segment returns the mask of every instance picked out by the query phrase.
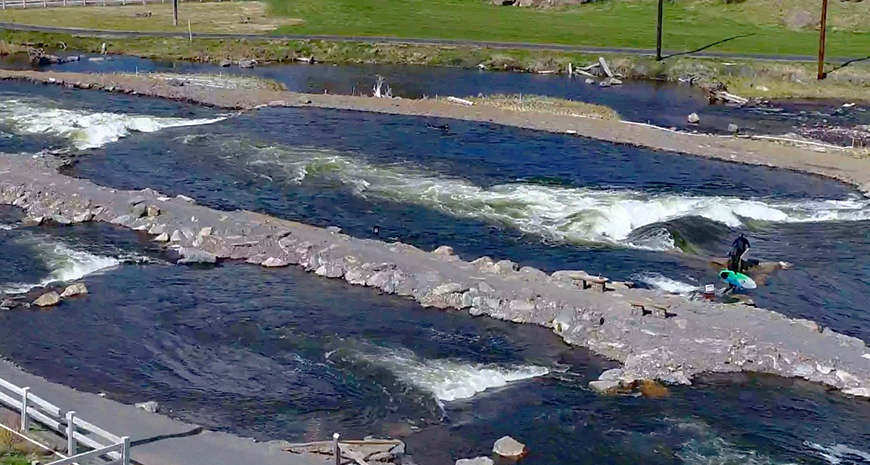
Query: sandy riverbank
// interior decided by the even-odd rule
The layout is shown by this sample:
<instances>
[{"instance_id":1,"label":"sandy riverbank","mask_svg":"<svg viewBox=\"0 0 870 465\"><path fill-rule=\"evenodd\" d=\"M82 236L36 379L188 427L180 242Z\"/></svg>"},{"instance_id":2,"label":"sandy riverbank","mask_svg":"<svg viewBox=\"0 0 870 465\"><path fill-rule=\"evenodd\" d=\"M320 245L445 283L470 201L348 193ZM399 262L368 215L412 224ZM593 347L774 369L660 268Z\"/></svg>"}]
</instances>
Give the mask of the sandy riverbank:
<instances>
[{"instance_id":1,"label":"sandy riverbank","mask_svg":"<svg viewBox=\"0 0 870 465\"><path fill-rule=\"evenodd\" d=\"M2 70L0 76L1 80L18 80L157 97L237 110L249 110L264 106L311 107L478 121L559 133L568 133L601 140L741 163L782 168L833 178L853 185L866 194L870 193L870 155L853 150L818 146L804 146L738 137L691 134L627 122L554 113L524 112L484 105L467 106L443 101L427 100L385 99L357 96L294 93L277 89L264 83L258 85L244 84L242 79L206 78L195 76L96 74Z\"/></svg>"}]
</instances>

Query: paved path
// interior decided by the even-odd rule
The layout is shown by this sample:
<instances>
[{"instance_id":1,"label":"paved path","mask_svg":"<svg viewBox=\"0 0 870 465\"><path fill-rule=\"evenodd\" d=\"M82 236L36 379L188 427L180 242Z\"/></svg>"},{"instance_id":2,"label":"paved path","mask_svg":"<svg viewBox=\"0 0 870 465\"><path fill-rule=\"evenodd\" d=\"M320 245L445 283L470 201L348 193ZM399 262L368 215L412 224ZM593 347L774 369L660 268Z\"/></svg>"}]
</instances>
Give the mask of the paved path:
<instances>
[{"instance_id":1,"label":"paved path","mask_svg":"<svg viewBox=\"0 0 870 465\"><path fill-rule=\"evenodd\" d=\"M207 39L244 39L251 40L274 39L301 40L319 40L353 42L376 42L383 43L483 47L507 49L542 50L552 50L591 54L612 54L654 56L656 50L612 47L580 46L560 44L517 43L433 38L410 38L366 36L314 35L278 35L244 34L196 33L193 37ZM188 38L188 32L158 32L103 30L32 25L27 25L5 22L0 22L0 29L53 33L61 33L95 37L121 37L126 38L147 37ZM705 51L691 54L695 58L757 59L763 60L797 62L815 62L818 57L811 55L782 55L716 52ZM831 58L826 59L828 63L843 63L847 61L858 61L862 58ZM663 51L663 56L682 54L685 52Z\"/></svg>"},{"instance_id":2,"label":"paved path","mask_svg":"<svg viewBox=\"0 0 870 465\"><path fill-rule=\"evenodd\" d=\"M30 387L32 393L58 406L62 410L74 410L79 417L118 436L130 436L132 445L132 457L135 462L144 465L242 465L250 464L265 465L327 465L327 461L308 456L301 456L282 451L277 444L263 443L226 434L203 430L198 426L177 421L162 415L150 413L88 393L79 392L71 388L49 382L42 378L27 373L8 362L0 360L0 377L21 387Z\"/></svg>"}]
</instances>

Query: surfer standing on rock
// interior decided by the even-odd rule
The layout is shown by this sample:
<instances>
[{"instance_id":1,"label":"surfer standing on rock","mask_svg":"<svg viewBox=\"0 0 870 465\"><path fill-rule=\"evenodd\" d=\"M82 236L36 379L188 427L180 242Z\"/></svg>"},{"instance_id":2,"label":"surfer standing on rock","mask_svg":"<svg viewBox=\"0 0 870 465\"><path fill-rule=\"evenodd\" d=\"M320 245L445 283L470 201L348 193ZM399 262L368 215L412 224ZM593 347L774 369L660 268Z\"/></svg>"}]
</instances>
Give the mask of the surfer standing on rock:
<instances>
[{"instance_id":1,"label":"surfer standing on rock","mask_svg":"<svg viewBox=\"0 0 870 465\"><path fill-rule=\"evenodd\" d=\"M731 251L729 253L728 269L736 273L743 273L746 268L744 259L750 248L751 247L749 241L742 232L739 237L733 242Z\"/></svg>"}]
</instances>

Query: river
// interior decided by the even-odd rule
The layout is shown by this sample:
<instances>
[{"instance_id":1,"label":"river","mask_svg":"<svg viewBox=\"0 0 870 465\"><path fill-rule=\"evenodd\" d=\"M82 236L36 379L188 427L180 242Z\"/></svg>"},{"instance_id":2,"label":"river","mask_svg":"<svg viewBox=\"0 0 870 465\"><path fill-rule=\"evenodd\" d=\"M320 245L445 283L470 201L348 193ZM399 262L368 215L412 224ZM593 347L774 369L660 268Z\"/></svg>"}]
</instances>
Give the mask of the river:
<instances>
[{"instance_id":1,"label":"river","mask_svg":"<svg viewBox=\"0 0 870 465\"><path fill-rule=\"evenodd\" d=\"M51 281L84 279L92 293L51 310L0 312L0 354L47 379L128 402L156 399L176 417L246 436L300 441L326 438L335 430L346 436L385 434L404 437L416 464L433 465L487 453L494 440L508 433L526 443L532 452L523 463L759 463L870 464L869 404L826 392L822 387L798 381L751 375L705 378L662 399L600 397L586 389L586 383L612 364L581 349L569 348L545 329L420 307L413 302L287 269L268 271L234 262L212 267L180 267L144 236L103 225L24 227L15 208L0 210L0 287L9 292ZM57 88L4 83L0 89L0 150L28 156L43 149L62 150L76 158L66 173L120 189L150 187L168 194L185 194L218 209L246 208L312 224L338 226L351 235L386 240L400 240L428 249L447 243L466 259L488 254L544 269L576 268L680 292L715 279L706 256L724 254L736 232L747 232L757 258L792 261L796 268L776 273L752 296L762 306L812 319L870 342L863 296L870 290L870 205L850 187L817 177L613 145L585 139L475 123L449 121L449 132L427 128L428 119L310 109L267 109L239 116L183 104Z\"/></svg>"}]
</instances>

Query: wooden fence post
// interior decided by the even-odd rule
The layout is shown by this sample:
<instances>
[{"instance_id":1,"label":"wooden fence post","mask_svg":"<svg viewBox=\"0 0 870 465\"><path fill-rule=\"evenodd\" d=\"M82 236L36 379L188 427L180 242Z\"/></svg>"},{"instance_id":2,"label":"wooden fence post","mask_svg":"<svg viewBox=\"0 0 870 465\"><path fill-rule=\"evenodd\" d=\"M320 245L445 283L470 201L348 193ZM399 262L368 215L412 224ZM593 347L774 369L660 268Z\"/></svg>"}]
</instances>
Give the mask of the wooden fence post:
<instances>
[{"instance_id":1,"label":"wooden fence post","mask_svg":"<svg viewBox=\"0 0 870 465\"><path fill-rule=\"evenodd\" d=\"M122 465L130 465L131 458L130 453L130 438L126 436L122 437L123 442L122 461Z\"/></svg>"},{"instance_id":2,"label":"wooden fence post","mask_svg":"<svg viewBox=\"0 0 870 465\"><path fill-rule=\"evenodd\" d=\"M25 387L23 390L22 400L21 417L21 433L26 435L29 430L29 418L27 412L29 405L29 387Z\"/></svg>"},{"instance_id":3,"label":"wooden fence post","mask_svg":"<svg viewBox=\"0 0 870 465\"><path fill-rule=\"evenodd\" d=\"M77 454L76 450L75 429L75 411L71 411L66 414L67 427L66 432L68 441L67 450L67 454L69 458Z\"/></svg>"}]
</instances>

